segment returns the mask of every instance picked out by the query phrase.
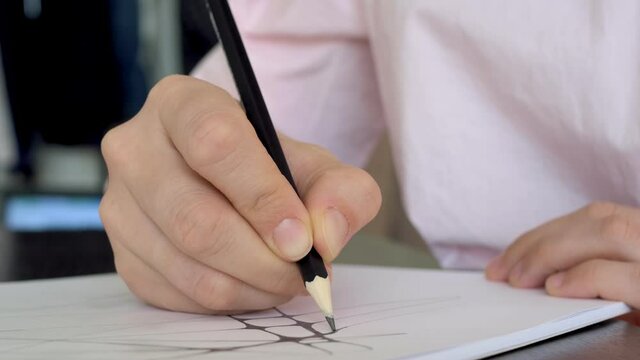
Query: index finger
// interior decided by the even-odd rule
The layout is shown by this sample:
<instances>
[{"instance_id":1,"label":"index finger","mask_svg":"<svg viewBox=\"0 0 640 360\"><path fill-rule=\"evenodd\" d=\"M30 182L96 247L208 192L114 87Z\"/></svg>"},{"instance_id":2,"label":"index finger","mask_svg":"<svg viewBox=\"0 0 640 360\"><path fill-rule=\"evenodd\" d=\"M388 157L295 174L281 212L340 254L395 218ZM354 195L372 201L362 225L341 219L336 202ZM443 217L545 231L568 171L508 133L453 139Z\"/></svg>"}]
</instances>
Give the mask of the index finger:
<instances>
[{"instance_id":1,"label":"index finger","mask_svg":"<svg viewBox=\"0 0 640 360\"><path fill-rule=\"evenodd\" d=\"M110 176L122 182L123 187L139 206L142 211L181 252L206 265L262 290L279 294L290 294L298 292L302 282L295 265L281 259L272 252L249 224L232 207L223 195L200 177L194 175L174 148L163 137L151 136L143 143L138 142L140 130L149 131L149 128L139 129L139 123L131 122L124 127L117 128L121 135L108 135L103 143L103 150L109 166ZM136 221L128 215L127 221L135 227ZM152 237L143 239L147 242L157 240ZM112 181L112 188L118 183Z\"/></svg>"},{"instance_id":2,"label":"index finger","mask_svg":"<svg viewBox=\"0 0 640 360\"><path fill-rule=\"evenodd\" d=\"M161 90L172 96L162 96L158 115L168 136L178 151L192 169L221 191L233 206L246 219L275 253L286 260L295 261L306 255L312 246L311 220L304 205L292 187L279 170L260 141L237 101L223 90L199 80L181 77L161 85ZM175 89L162 90L162 86L173 86Z\"/></svg>"}]
</instances>

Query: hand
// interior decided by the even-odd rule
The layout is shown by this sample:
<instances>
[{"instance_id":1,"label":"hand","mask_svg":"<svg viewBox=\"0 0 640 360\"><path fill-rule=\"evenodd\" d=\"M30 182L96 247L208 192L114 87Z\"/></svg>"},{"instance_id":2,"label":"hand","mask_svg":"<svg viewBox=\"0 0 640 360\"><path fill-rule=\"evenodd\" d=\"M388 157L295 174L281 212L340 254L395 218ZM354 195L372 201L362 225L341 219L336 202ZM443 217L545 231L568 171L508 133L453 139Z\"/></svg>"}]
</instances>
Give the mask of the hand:
<instances>
[{"instance_id":1,"label":"hand","mask_svg":"<svg viewBox=\"0 0 640 360\"><path fill-rule=\"evenodd\" d=\"M281 136L281 141L302 198L298 197L263 147L238 103L224 91L207 83L185 76L172 76L163 80L152 89L143 108L134 118L110 131L103 139L102 149L109 173L108 185L100 206L100 213L114 252L116 268L132 292L148 303L171 310L206 313L225 313L270 308L304 291L300 273L293 262L304 256L313 244L327 263L335 258L352 235L376 215L381 201L379 187L365 171L341 163L325 150Z\"/></svg>"},{"instance_id":2,"label":"hand","mask_svg":"<svg viewBox=\"0 0 640 360\"><path fill-rule=\"evenodd\" d=\"M565 297L592 298L598 297L611 300L623 301L636 309L640 308L640 209L609 203L594 203L584 208L547 223L521 236L501 255L492 261L486 269L486 278L496 281L506 281L516 287L530 288L544 286L550 295ZM640 325L640 317L638 311L623 317L629 321Z\"/></svg>"}]
</instances>

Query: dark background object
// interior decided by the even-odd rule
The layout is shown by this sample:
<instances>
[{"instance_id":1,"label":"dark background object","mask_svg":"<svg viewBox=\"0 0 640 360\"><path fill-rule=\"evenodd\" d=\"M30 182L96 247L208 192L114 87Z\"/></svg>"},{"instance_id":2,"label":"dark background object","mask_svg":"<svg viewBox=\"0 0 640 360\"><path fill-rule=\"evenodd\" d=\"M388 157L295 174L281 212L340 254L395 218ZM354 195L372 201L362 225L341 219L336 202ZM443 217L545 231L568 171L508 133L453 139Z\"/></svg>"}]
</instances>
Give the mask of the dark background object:
<instances>
[{"instance_id":1,"label":"dark background object","mask_svg":"<svg viewBox=\"0 0 640 360\"><path fill-rule=\"evenodd\" d=\"M10 281L60 277L113 272L115 268L111 249L106 234L102 231L61 231L12 233L0 229L0 263L2 263L0 274L0 281Z\"/></svg>"},{"instance_id":2,"label":"dark background object","mask_svg":"<svg viewBox=\"0 0 640 360\"><path fill-rule=\"evenodd\" d=\"M124 0L65 1L45 0L1 0L0 5L0 44L11 113L19 149L16 170L28 178L32 175L33 161L33 148L41 141L54 144L73 145L79 144L97 146L102 136L110 127L131 117L140 109L146 97L147 89L145 74L138 61L140 30L138 1ZM17 280L76 275L114 271L113 258L106 234L102 231L89 230L81 231L10 232L3 228L0 222L0 280ZM181 53L189 72L216 42L204 2L200 0L180 0L180 14L183 39ZM41 191L34 187L27 186L20 189L32 193ZM0 189L0 214L2 213L3 189Z\"/></svg>"},{"instance_id":3,"label":"dark background object","mask_svg":"<svg viewBox=\"0 0 640 360\"><path fill-rule=\"evenodd\" d=\"M186 73L190 73L205 54L217 43L217 39L211 24L209 14L205 6L205 0L181 0L180 6L181 14L183 65Z\"/></svg>"},{"instance_id":4,"label":"dark background object","mask_svg":"<svg viewBox=\"0 0 640 360\"><path fill-rule=\"evenodd\" d=\"M112 42L117 65L120 74L121 102L122 115L120 120L126 120L134 116L142 106L146 98L147 88L147 82L142 68L138 61L139 45L139 9L137 0L110 0L110 19L112 38Z\"/></svg>"},{"instance_id":5,"label":"dark background object","mask_svg":"<svg viewBox=\"0 0 640 360\"><path fill-rule=\"evenodd\" d=\"M111 272L115 271L113 256L106 233L101 230L63 231L9 231L3 223L6 218L4 206L0 206L0 269L0 281L10 281L59 277ZM57 194L70 199L77 198L96 197L100 194L72 193ZM0 193L0 204L4 204L6 199L25 194L19 193Z\"/></svg>"},{"instance_id":6,"label":"dark background object","mask_svg":"<svg viewBox=\"0 0 640 360\"><path fill-rule=\"evenodd\" d=\"M97 145L107 129L138 110L144 99L146 88L141 71L136 62L137 50L137 2L126 0L95 0L91 1L75 0L58 1L52 0L1 0L0 5L0 43L10 107L18 145L18 162L15 168L27 176L31 175L32 163L32 148L36 139L40 138L49 143L69 145L82 144ZM39 3L40 11L29 15L25 3Z\"/></svg>"},{"instance_id":7,"label":"dark background object","mask_svg":"<svg viewBox=\"0 0 640 360\"><path fill-rule=\"evenodd\" d=\"M18 148L18 158L14 170L24 175L28 181L33 175L33 150L39 139L51 144L74 145L98 145L101 138L109 128L135 115L144 102L148 88L146 75L139 63L139 22L140 17L138 1L126 0L68 0L64 1L46 0L1 0L0 5L0 45L9 101ZM215 45L216 40L203 0L180 0L181 54L184 66L182 73L189 73L203 56Z\"/></svg>"}]
</instances>

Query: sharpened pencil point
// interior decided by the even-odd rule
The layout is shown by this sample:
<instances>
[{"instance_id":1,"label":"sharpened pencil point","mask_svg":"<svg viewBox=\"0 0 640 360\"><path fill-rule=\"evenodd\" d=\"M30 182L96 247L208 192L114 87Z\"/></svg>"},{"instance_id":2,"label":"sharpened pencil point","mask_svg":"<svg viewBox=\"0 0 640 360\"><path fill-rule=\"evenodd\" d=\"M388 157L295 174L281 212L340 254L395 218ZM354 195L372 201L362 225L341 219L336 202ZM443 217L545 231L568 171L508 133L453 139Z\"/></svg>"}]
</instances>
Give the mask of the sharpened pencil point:
<instances>
[{"instance_id":1,"label":"sharpened pencil point","mask_svg":"<svg viewBox=\"0 0 640 360\"><path fill-rule=\"evenodd\" d=\"M313 299L316 303L334 332L336 329L333 314L333 310L331 298L331 293L330 282L328 278L324 278L320 276L316 276L311 282L305 282L305 287Z\"/></svg>"},{"instance_id":2,"label":"sharpened pencil point","mask_svg":"<svg viewBox=\"0 0 640 360\"><path fill-rule=\"evenodd\" d=\"M334 318L329 316L325 316L325 318L333 332L337 331L336 330L335 322Z\"/></svg>"}]
</instances>

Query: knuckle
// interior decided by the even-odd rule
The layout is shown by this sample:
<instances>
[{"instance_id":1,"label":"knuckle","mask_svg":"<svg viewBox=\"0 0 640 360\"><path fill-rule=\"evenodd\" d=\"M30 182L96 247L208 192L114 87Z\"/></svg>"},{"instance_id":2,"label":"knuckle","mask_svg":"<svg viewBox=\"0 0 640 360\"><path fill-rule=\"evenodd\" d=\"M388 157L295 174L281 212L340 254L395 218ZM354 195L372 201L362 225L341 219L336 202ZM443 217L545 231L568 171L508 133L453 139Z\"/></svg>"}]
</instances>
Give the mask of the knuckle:
<instances>
[{"instance_id":1,"label":"knuckle","mask_svg":"<svg viewBox=\"0 0 640 360\"><path fill-rule=\"evenodd\" d=\"M296 176L296 183L301 190L308 189L320 179L327 170L335 166L338 161L330 151L318 145L301 142L288 138L285 144L285 151L295 151L296 155L295 159L297 163L293 166L297 169L297 174L303 176Z\"/></svg>"},{"instance_id":2,"label":"knuckle","mask_svg":"<svg viewBox=\"0 0 640 360\"><path fill-rule=\"evenodd\" d=\"M121 256L114 255L114 263L116 271L128 287L134 294L140 298L142 298L140 290L141 285L138 280L136 273L129 262Z\"/></svg>"},{"instance_id":3,"label":"knuckle","mask_svg":"<svg viewBox=\"0 0 640 360\"><path fill-rule=\"evenodd\" d=\"M611 215L616 211L617 205L614 203L603 201L597 201L591 203L584 208L584 211L589 219L601 219L607 217Z\"/></svg>"},{"instance_id":4,"label":"knuckle","mask_svg":"<svg viewBox=\"0 0 640 360\"><path fill-rule=\"evenodd\" d=\"M625 243L637 240L638 232L634 230L630 220L624 216L618 215L610 215L602 220L601 227L601 238L606 241Z\"/></svg>"},{"instance_id":5,"label":"knuckle","mask_svg":"<svg viewBox=\"0 0 640 360\"><path fill-rule=\"evenodd\" d=\"M229 230L227 228L225 218L209 206L201 203L196 203L188 206L184 206L176 212L173 222L175 229L177 229L179 246L188 253L193 255L218 257L216 256L226 253L232 243Z\"/></svg>"},{"instance_id":6,"label":"knuckle","mask_svg":"<svg viewBox=\"0 0 640 360\"><path fill-rule=\"evenodd\" d=\"M356 168L356 173L355 175L356 179L360 185L363 193L363 200L373 208L375 208L375 212L377 212L381 206L382 202L382 195L381 190L378 184L375 180L369 173L362 169Z\"/></svg>"},{"instance_id":7,"label":"knuckle","mask_svg":"<svg viewBox=\"0 0 640 360\"><path fill-rule=\"evenodd\" d=\"M129 290L140 300L148 303L152 303L152 302L147 293L143 289L144 285L139 279L137 274L133 271L132 267L128 265L126 261L121 260L117 257L115 257L114 260L116 271Z\"/></svg>"},{"instance_id":8,"label":"knuckle","mask_svg":"<svg viewBox=\"0 0 640 360\"><path fill-rule=\"evenodd\" d=\"M263 185L258 191L258 193L247 202L247 204L238 206L245 212L249 212L259 214L268 213L279 214L286 208L286 201L289 189L281 184L273 183Z\"/></svg>"},{"instance_id":9,"label":"knuckle","mask_svg":"<svg viewBox=\"0 0 640 360\"><path fill-rule=\"evenodd\" d=\"M213 105L219 108L238 110L242 111L237 101L225 90L219 87L190 76L174 74L166 76L157 82L150 90L145 104L143 110L147 109L160 108L167 104L177 107L183 110L209 108Z\"/></svg>"},{"instance_id":10,"label":"knuckle","mask_svg":"<svg viewBox=\"0 0 640 360\"><path fill-rule=\"evenodd\" d=\"M604 265L605 261L601 259L594 259L587 262L583 268L582 273L580 277L591 283L596 283L602 268L605 264Z\"/></svg>"},{"instance_id":11,"label":"knuckle","mask_svg":"<svg viewBox=\"0 0 640 360\"><path fill-rule=\"evenodd\" d=\"M102 222L105 227L105 231L109 228L114 221L113 215L115 214L115 210L113 204L115 203L111 199L110 191L103 195L99 205L98 212Z\"/></svg>"},{"instance_id":12,"label":"knuckle","mask_svg":"<svg viewBox=\"0 0 640 360\"><path fill-rule=\"evenodd\" d=\"M521 261L525 266L525 269L537 268L541 268L548 267L552 256L554 252L550 251L548 247L541 244L536 244L528 253L524 255Z\"/></svg>"},{"instance_id":13,"label":"knuckle","mask_svg":"<svg viewBox=\"0 0 640 360\"><path fill-rule=\"evenodd\" d=\"M342 192L346 194L351 194L350 197L353 200L357 210L357 218L367 221L371 220L378 212L382 203L382 194L379 185L369 173L362 169L354 167L344 167L336 169L329 170L327 175L332 181L345 187Z\"/></svg>"},{"instance_id":14,"label":"knuckle","mask_svg":"<svg viewBox=\"0 0 640 360\"><path fill-rule=\"evenodd\" d=\"M116 166L123 163L126 159L126 148L127 142L123 133L124 132L123 125L120 125L108 131L101 140L100 148L105 162L111 171Z\"/></svg>"},{"instance_id":15,"label":"knuckle","mask_svg":"<svg viewBox=\"0 0 640 360\"><path fill-rule=\"evenodd\" d=\"M131 278L132 272L128 270L130 269L130 268L120 255L114 254L114 263L116 271L123 280L129 285Z\"/></svg>"},{"instance_id":16,"label":"knuckle","mask_svg":"<svg viewBox=\"0 0 640 360\"><path fill-rule=\"evenodd\" d=\"M195 301L208 309L221 311L226 310L232 310L237 301L238 295L237 287L232 284L230 280L222 276L209 273L202 273L194 283L194 287L193 292Z\"/></svg>"},{"instance_id":17,"label":"knuckle","mask_svg":"<svg viewBox=\"0 0 640 360\"><path fill-rule=\"evenodd\" d=\"M160 80L153 86L149 92L148 98L150 101L159 102L163 100L168 93L171 93L180 89L191 79L187 76L181 75L170 75L165 77Z\"/></svg>"},{"instance_id":18,"label":"knuckle","mask_svg":"<svg viewBox=\"0 0 640 360\"><path fill-rule=\"evenodd\" d=\"M190 123L187 131L188 135L188 148L189 160L194 167L199 167L216 164L229 157L238 148L239 144L243 137L242 132L241 122L237 121L236 116L227 112L209 112L195 117Z\"/></svg>"}]
</instances>

